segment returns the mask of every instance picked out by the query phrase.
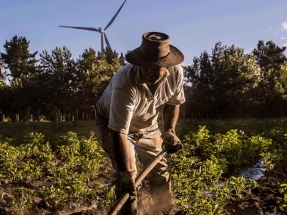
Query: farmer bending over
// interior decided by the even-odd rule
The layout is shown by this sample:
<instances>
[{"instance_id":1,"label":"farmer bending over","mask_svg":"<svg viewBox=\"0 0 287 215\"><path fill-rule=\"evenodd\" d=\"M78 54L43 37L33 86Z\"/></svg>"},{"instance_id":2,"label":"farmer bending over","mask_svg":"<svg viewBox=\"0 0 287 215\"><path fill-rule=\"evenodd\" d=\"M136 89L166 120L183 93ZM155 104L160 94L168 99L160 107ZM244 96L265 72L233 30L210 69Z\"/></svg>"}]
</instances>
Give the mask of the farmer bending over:
<instances>
[{"instance_id":1,"label":"farmer bending over","mask_svg":"<svg viewBox=\"0 0 287 215\"><path fill-rule=\"evenodd\" d=\"M135 152L140 162L145 166L149 164L163 149L163 146L171 151L177 151L182 145L175 133L175 128L179 113L179 107L185 100L183 88L183 69L179 64L183 62L184 58L183 54L175 47L169 44L170 40L169 36L163 33L155 32L148 32L143 35L141 46L128 53L125 58L129 63L122 68L114 75L109 84L96 104L97 118L97 122L99 129L103 148L109 157L115 170L115 188L116 198L120 198L123 192L129 192L130 196L128 200L122 208L119 214L128 215L138 214L137 205L137 195L134 183L137 172ZM160 206L160 211L165 210L171 207L173 197L169 173L166 171L167 167L166 159L162 159L147 176L150 183L150 194L154 203L151 207L151 214L157 213L156 207ZM164 125L162 132L158 127L158 117L160 112L162 112Z\"/></svg>"}]
</instances>

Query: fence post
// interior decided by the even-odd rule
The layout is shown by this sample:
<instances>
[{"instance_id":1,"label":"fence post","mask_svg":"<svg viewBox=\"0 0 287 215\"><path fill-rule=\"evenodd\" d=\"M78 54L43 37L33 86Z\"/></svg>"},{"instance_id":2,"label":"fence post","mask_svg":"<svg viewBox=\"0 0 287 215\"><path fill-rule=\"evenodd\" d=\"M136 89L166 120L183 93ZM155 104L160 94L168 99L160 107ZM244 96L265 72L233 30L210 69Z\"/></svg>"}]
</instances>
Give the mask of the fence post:
<instances>
[{"instance_id":1,"label":"fence post","mask_svg":"<svg viewBox=\"0 0 287 215\"><path fill-rule=\"evenodd\" d=\"M74 126L75 128L78 120L78 108L76 108L75 112L75 116L73 122L74 120Z\"/></svg>"},{"instance_id":2,"label":"fence post","mask_svg":"<svg viewBox=\"0 0 287 215\"><path fill-rule=\"evenodd\" d=\"M58 121L61 122L62 122L61 113L59 108L58 113Z\"/></svg>"},{"instance_id":3,"label":"fence post","mask_svg":"<svg viewBox=\"0 0 287 215\"><path fill-rule=\"evenodd\" d=\"M27 112L27 122L30 123L30 107L29 105Z\"/></svg>"},{"instance_id":4,"label":"fence post","mask_svg":"<svg viewBox=\"0 0 287 215\"><path fill-rule=\"evenodd\" d=\"M56 107L54 105L54 109L53 112L54 112L53 114L54 118L53 116L54 126L55 126L57 118Z\"/></svg>"},{"instance_id":5,"label":"fence post","mask_svg":"<svg viewBox=\"0 0 287 215\"><path fill-rule=\"evenodd\" d=\"M38 117L37 115L37 121L40 122L40 110L37 111L38 115L37 113Z\"/></svg>"},{"instance_id":6,"label":"fence post","mask_svg":"<svg viewBox=\"0 0 287 215\"><path fill-rule=\"evenodd\" d=\"M16 114L15 118L15 122L18 123L19 123L19 114Z\"/></svg>"}]
</instances>

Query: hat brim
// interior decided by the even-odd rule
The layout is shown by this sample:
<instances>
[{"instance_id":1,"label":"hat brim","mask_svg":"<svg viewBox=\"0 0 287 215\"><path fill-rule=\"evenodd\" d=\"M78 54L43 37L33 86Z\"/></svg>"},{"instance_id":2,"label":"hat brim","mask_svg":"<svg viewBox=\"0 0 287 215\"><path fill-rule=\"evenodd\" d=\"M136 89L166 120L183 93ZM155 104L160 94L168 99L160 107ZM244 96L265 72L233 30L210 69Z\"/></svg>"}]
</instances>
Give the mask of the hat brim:
<instances>
[{"instance_id":1,"label":"hat brim","mask_svg":"<svg viewBox=\"0 0 287 215\"><path fill-rule=\"evenodd\" d=\"M179 50L175 47L171 45L170 46L170 53L166 56L161 58L153 59L149 58L148 56L143 54L140 50L140 47L137 48L130 52L126 54L126 60L130 63L136 66L145 67L168 67L180 64L184 61L184 56L180 50Z\"/></svg>"}]
</instances>

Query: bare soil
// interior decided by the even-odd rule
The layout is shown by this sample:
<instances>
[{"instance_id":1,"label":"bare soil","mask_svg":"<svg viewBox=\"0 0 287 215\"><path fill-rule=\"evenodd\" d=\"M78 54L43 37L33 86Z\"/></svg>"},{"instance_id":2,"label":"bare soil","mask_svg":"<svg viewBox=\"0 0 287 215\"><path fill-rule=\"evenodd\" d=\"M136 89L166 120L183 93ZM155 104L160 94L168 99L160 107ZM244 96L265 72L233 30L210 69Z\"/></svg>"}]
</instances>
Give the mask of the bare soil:
<instances>
[{"instance_id":1,"label":"bare soil","mask_svg":"<svg viewBox=\"0 0 287 215\"><path fill-rule=\"evenodd\" d=\"M250 191L252 192L247 192L244 194L244 198L233 197L230 202L226 207L226 211L227 209L226 215L287 215L287 208L282 207L283 203L283 195L280 191L280 184L287 182L287 169L286 164L281 163L275 166L273 170L269 171L265 171L264 176L257 180L258 186Z\"/></svg>"}]
</instances>

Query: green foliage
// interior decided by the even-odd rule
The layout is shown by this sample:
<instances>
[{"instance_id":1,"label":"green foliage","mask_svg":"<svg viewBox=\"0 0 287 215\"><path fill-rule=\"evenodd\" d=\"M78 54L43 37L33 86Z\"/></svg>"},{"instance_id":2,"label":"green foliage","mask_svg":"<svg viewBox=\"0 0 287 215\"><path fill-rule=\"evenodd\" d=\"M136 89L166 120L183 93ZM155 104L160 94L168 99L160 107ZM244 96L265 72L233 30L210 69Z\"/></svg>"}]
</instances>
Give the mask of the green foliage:
<instances>
[{"instance_id":1,"label":"green foliage","mask_svg":"<svg viewBox=\"0 0 287 215\"><path fill-rule=\"evenodd\" d=\"M60 123L56 128L50 123L10 124L4 123L0 124L0 183L9 188L16 186L12 193L3 192L0 196L0 201L8 205L14 214L22 214L37 206L37 199L41 199L54 211L63 204L68 204L72 202L97 200L99 207L110 207L114 200L114 189L111 183L111 178L106 179L100 176L112 175L111 167L102 150L93 131L97 128L95 123L82 122L75 128L70 123ZM235 177L234 169L255 163L261 155L270 158L268 166L274 165L278 162L286 162L286 143L284 137L285 130L281 121L277 121L277 125L267 121L261 122L261 127L253 121L213 122L212 125L200 126L196 129L186 128L189 132L183 134L184 149L178 154L171 155L171 170L173 191L176 196L177 214L195 215L199 214L206 215L225 215L225 207L234 195L244 198L256 185L257 183L240 176ZM283 183L281 191L286 198L286 187ZM269 129L274 129L269 132L262 128L262 122ZM40 184L31 187L36 182Z\"/></svg>"},{"instance_id":2,"label":"green foliage","mask_svg":"<svg viewBox=\"0 0 287 215\"><path fill-rule=\"evenodd\" d=\"M78 101L83 107L83 109L88 109L93 106L95 101L98 100L104 90L112 77L121 66L121 64L117 54L108 52L106 55L100 54L97 56L94 50L90 48L85 50L78 62L77 73L77 80L73 83L77 89L76 94Z\"/></svg>"},{"instance_id":3,"label":"green foliage","mask_svg":"<svg viewBox=\"0 0 287 215\"><path fill-rule=\"evenodd\" d=\"M20 114L22 119L27 113L28 106L35 117L39 110L46 116L51 115L51 111L55 106L65 116L74 112L77 107L79 111L91 114L94 110L94 103L100 96L114 74L123 64L123 55L119 58L117 53L107 49L104 53L96 53L93 49L85 50L83 54L77 59L72 58L72 54L68 48L64 46L61 48L57 47L49 53L47 50L41 52L39 62L35 59L37 52L33 54L29 53L29 41L24 37L20 37L14 36L10 41L6 41L4 45L6 53L1 53L0 69L0 99L6 103L0 103L0 113L3 112L14 118L16 113ZM3 81L9 77L10 85L5 85ZM5 67L9 72L3 72Z\"/></svg>"},{"instance_id":4,"label":"green foliage","mask_svg":"<svg viewBox=\"0 0 287 215\"><path fill-rule=\"evenodd\" d=\"M191 66L184 67L185 79L186 83L185 88L185 93L187 97L186 111L185 115L189 117L204 118L210 118L265 117L276 117L285 116L286 110L286 83L286 67L287 59L284 53L285 48L281 48L275 45L272 41L268 41L265 46L264 41L259 41L257 48L253 51L252 55L248 54L244 54L244 50L233 45L229 46L222 46L221 42L216 43L210 54L205 51L199 57L195 57ZM192 108L193 112L189 112L190 108Z\"/></svg>"},{"instance_id":5,"label":"green foliage","mask_svg":"<svg viewBox=\"0 0 287 215\"><path fill-rule=\"evenodd\" d=\"M61 48L57 47L49 54L45 49L40 55L40 61L36 60L37 52L29 53L29 41L24 37L13 36L10 41L6 41L4 45L5 53L1 53L0 64L0 100L5 102L0 102L0 113L4 113L14 121L15 113L20 114L22 120L27 113L28 106L31 110L31 114L36 116L39 109L45 116L51 115L51 111L55 106L65 116L74 112L77 107L80 112L91 113L94 109L94 103L100 96L111 78L120 67L124 65L124 54L119 55L114 51L107 49L102 53L97 53L92 48L86 49L78 59L73 59L70 50L66 47ZM185 79L185 92L187 101L184 105L186 117L208 118L245 117L281 117L286 115L287 98L285 90L287 85L287 59L284 54L285 48L281 48L271 41L265 43L261 40L251 54L244 54L244 50L233 45L229 46L217 42L209 55L205 50L199 57L195 57L191 66L184 67ZM3 82L9 78L10 86Z\"/></svg>"},{"instance_id":6,"label":"green foliage","mask_svg":"<svg viewBox=\"0 0 287 215\"><path fill-rule=\"evenodd\" d=\"M33 195L33 191L23 187L13 188L13 195L12 199L11 206L13 210L14 214L21 215L28 211L28 210L32 205L31 195Z\"/></svg>"},{"instance_id":7,"label":"green foliage","mask_svg":"<svg viewBox=\"0 0 287 215\"><path fill-rule=\"evenodd\" d=\"M37 52L33 53L34 54L29 53L29 43L30 43L25 37L21 37L15 36L9 41L6 40L6 41L4 45L3 45L6 52L6 55L5 53L1 53L1 57L3 62L4 63L6 68L9 68L11 74L10 75L14 78L18 78L23 82L25 82L25 79L29 78L34 73L35 73L36 64L37 60L35 58Z\"/></svg>"},{"instance_id":8,"label":"green foliage","mask_svg":"<svg viewBox=\"0 0 287 215\"><path fill-rule=\"evenodd\" d=\"M270 69L274 69L276 71L280 70L281 66L283 65L286 60L286 56L284 54L285 49L286 51L286 47L282 47L277 46L274 42L270 41L266 42L266 45L263 40L260 40L257 45L257 47L253 50L253 54L256 58L257 64L260 65L261 71L264 75L265 81L269 82L272 81L266 74Z\"/></svg>"},{"instance_id":9,"label":"green foliage","mask_svg":"<svg viewBox=\"0 0 287 215\"><path fill-rule=\"evenodd\" d=\"M176 203L179 208L177 214L211 214L224 214L224 207L229 201L232 195L232 189L238 197L244 198L244 193L249 192L253 188L257 186L256 182L248 180L241 176L237 177L233 176L228 180L224 180L226 174L232 174L234 169L249 165L257 160L261 153L266 153L272 150L272 140L263 137L259 135L248 136L242 131L235 129L230 130L225 133L217 133L213 134L203 126L199 126L198 130L189 132L185 135L183 140L184 144L184 150L178 155L173 155L172 160L173 160L172 173L174 192L177 199Z\"/></svg>"},{"instance_id":10,"label":"green foliage","mask_svg":"<svg viewBox=\"0 0 287 215\"><path fill-rule=\"evenodd\" d=\"M27 185L14 190L13 195L5 199L11 206L11 210L18 214L22 214L36 203L32 201L38 196L44 199L48 205L55 207L59 204L77 199L95 198L97 196L105 196L104 192L111 188L108 186L104 187L98 180L102 167L106 165L104 157L104 153L98 143L94 133L90 133L90 135L79 135L74 132L64 130L60 132L50 132L47 137L43 133L33 132L26 133L24 136L20 133L14 133L14 137L7 137L0 135L0 184L4 183L8 186L14 184L28 184L34 181L47 181L36 189ZM53 141L52 145L49 141Z\"/></svg>"},{"instance_id":11,"label":"green foliage","mask_svg":"<svg viewBox=\"0 0 287 215\"><path fill-rule=\"evenodd\" d=\"M232 176L231 179L232 180L227 181L226 185L231 189L234 189L237 196L240 196L238 197L242 198L244 197L242 193L242 191L245 191L244 194L247 189L250 193L251 191L251 189L257 187L257 183L256 181L248 180L241 176L242 177L236 177Z\"/></svg>"},{"instance_id":12,"label":"green foliage","mask_svg":"<svg viewBox=\"0 0 287 215\"><path fill-rule=\"evenodd\" d=\"M283 207L287 207L287 184L284 184L284 183L280 185L281 189L280 187L280 191L284 196L284 200L283 198L284 204L283 202Z\"/></svg>"},{"instance_id":13,"label":"green foliage","mask_svg":"<svg viewBox=\"0 0 287 215\"><path fill-rule=\"evenodd\" d=\"M257 87L262 77L261 76L259 67L255 63L255 59L249 55L245 55L243 49L237 48L233 45L229 47L223 46L218 41L215 45L211 55L204 51L199 58L194 58L192 66L185 68L185 77L188 84L186 87L187 95L191 94L188 102L192 102L189 105L193 107L193 114L195 114L199 117L217 117L221 116L225 117L236 116L234 117L246 116L247 113L241 111L245 110L253 98L253 92L255 87Z\"/></svg>"},{"instance_id":14,"label":"green foliage","mask_svg":"<svg viewBox=\"0 0 287 215\"><path fill-rule=\"evenodd\" d=\"M286 93L285 91L287 82L286 81L286 67L287 59L284 53L286 47L282 47L277 46L274 42L270 41L265 43L261 39L256 46L258 47L253 50L253 55L256 59L256 63L260 66L260 72L262 75L262 80L259 84L259 87L257 93L259 102L263 104L263 108L259 111L266 117L273 116L285 116L286 109L283 107L286 106ZM274 107L278 107L276 111L274 109ZM274 111L269 111L273 109Z\"/></svg>"},{"instance_id":15,"label":"green foliage","mask_svg":"<svg viewBox=\"0 0 287 215\"><path fill-rule=\"evenodd\" d=\"M236 167L248 164L255 159L259 157L260 153L269 152L272 142L270 139L266 139L260 136L256 136L248 137L242 131L238 131L235 129L228 131L224 134L218 133L214 135L210 134L205 126L200 126L198 131L189 133L184 136L184 142L185 146L189 149L189 153L193 156L199 156L204 159L207 159L213 156L222 161L223 167L227 168Z\"/></svg>"},{"instance_id":16,"label":"green foliage","mask_svg":"<svg viewBox=\"0 0 287 215\"><path fill-rule=\"evenodd\" d=\"M231 192L226 185L219 187L220 182L219 180L223 172L219 163L217 159L213 157L210 159L204 161L200 161L195 157L191 157L190 155L183 153L182 155L173 159L174 165L172 169L172 173L174 192L177 199L176 203L179 208L177 214L223 214L223 207L228 201L231 195L230 192Z\"/></svg>"}]
</instances>

